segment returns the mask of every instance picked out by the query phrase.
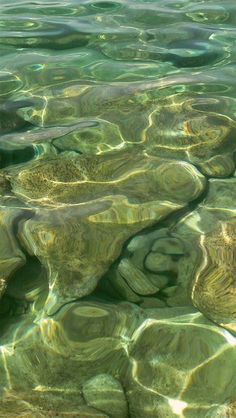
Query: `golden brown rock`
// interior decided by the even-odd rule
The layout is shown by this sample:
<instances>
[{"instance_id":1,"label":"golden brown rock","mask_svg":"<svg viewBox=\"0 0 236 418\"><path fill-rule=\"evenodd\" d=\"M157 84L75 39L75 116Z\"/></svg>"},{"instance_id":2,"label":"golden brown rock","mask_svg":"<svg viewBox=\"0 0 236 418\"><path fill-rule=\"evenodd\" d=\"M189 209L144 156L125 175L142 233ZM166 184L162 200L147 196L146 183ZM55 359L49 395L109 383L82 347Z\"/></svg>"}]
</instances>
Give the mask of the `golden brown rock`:
<instances>
[{"instance_id":1,"label":"golden brown rock","mask_svg":"<svg viewBox=\"0 0 236 418\"><path fill-rule=\"evenodd\" d=\"M212 232L201 236L199 243L202 253L202 261L196 273L192 286L191 295L194 305L209 318L220 325L236 333L236 261L235 257L236 251L236 218L229 221L221 221Z\"/></svg>"}]
</instances>

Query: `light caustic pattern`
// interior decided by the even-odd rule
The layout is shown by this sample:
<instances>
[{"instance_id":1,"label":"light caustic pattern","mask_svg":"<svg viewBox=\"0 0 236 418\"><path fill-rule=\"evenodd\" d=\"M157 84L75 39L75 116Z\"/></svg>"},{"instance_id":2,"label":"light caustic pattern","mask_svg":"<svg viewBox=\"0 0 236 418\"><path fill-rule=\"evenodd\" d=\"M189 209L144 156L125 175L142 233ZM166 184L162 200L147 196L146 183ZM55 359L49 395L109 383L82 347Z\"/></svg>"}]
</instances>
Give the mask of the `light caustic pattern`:
<instances>
[{"instance_id":1,"label":"light caustic pattern","mask_svg":"<svg viewBox=\"0 0 236 418\"><path fill-rule=\"evenodd\" d=\"M235 172L236 128L235 44L236 6L232 1L163 0L85 1L50 2L45 0L15 2L2 0L0 7L0 361L0 417L146 418L236 418L236 380L234 366L236 358L236 176Z\"/></svg>"}]
</instances>

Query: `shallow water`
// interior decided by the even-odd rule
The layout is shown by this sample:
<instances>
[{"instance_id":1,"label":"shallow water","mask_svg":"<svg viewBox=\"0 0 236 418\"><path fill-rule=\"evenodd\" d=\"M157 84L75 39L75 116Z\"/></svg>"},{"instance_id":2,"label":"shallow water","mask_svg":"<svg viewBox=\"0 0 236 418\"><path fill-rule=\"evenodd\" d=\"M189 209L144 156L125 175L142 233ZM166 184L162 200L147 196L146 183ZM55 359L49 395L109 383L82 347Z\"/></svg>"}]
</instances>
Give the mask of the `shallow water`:
<instances>
[{"instance_id":1,"label":"shallow water","mask_svg":"<svg viewBox=\"0 0 236 418\"><path fill-rule=\"evenodd\" d=\"M235 64L236 6L233 1L157 1L24 1L0 0L0 198L0 374L1 390L0 417L159 418L234 418L236 414L236 380L234 366L236 359L236 178L235 174L236 102Z\"/></svg>"}]
</instances>

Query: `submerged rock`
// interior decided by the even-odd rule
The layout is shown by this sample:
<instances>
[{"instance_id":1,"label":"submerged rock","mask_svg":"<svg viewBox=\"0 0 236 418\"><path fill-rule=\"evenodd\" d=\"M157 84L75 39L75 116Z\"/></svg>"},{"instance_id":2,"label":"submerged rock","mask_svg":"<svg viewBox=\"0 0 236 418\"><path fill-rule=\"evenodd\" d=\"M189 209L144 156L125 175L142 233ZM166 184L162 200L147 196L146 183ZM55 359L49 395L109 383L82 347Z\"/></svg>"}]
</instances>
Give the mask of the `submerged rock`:
<instances>
[{"instance_id":1,"label":"submerged rock","mask_svg":"<svg viewBox=\"0 0 236 418\"><path fill-rule=\"evenodd\" d=\"M20 132L9 133L4 135L1 135L0 140L0 147L8 151L13 150L19 150L23 149L27 146L34 144L42 143L47 142L52 142L56 137L59 142L61 137L64 139L65 136L74 134L74 132L88 130L98 125L98 122L91 120L93 121L82 121L74 125L70 126L62 126L47 128L38 128L32 127L32 129ZM56 141L54 141L54 142L56 146Z\"/></svg>"},{"instance_id":2,"label":"submerged rock","mask_svg":"<svg viewBox=\"0 0 236 418\"><path fill-rule=\"evenodd\" d=\"M208 193L195 210L186 214L176 222L174 218L169 220L166 228L153 227L151 231L139 233L125 246L119 259L115 262L101 282L100 287L101 291L118 300L123 299L148 307L148 296L157 300L156 304L171 306L195 306L210 319L220 325L235 332L234 271L235 218L236 214L234 201L236 193L236 182L234 177L229 179L215 179L209 180ZM150 299L150 304L155 306L154 301Z\"/></svg>"},{"instance_id":3,"label":"submerged rock","mask_svg":"<svg viewBox=\"0 0 236 418\"><path fill-rule=\"evenodd\" d=\"M166 228L155 228L154 230L145 234L143 233L137 235L131 240L123 251L121 259L113 265L103 280L104 291L110 292L111 296L121 297L132 302L141 303L141 306L148 306L148 298L144 297L153 295L156 300L156 306L165 306L166 294L173 286L176 282L178 271L178 263L180 258L187 255L187 249L183 240ZM150 303L154 304L154 299L150 298Z\"/></svg>"},{"instance_id":4,"label":"submerged rock","mask_svg":"<svg viewBox=\"0 0 236 418\"><path fill-rule=\"evenodd\" d=\"M175 304L181 295L185 295L186 302L190 300L206 317L235 333L236 330L235 323L235 310L236 306L234 294L235 283L234 279L235 259L234 261L235 247L235 236L236 214L234 201L236 190L236 182L234 178L226 180L210 180L208 194L196 210L181 219L172 229L175 234L184 242L187 249L187 253L179 258L176 262L177 279L176 284L177 286L171 295L169 293L168 304Z\"/></svg>"},{"instance_id":5,"label":"submerged rock","mask_svg":"<svg viewBox=\"0 0 236 418\"><path fill-rule=\"evenodd\" d=\"M53 141L53 145L60 151L74 151L85 154L97 154L110 153L127 147L126 141L123 138L119 130L119 127L115 124L102 119L97 118L86 125L86 122L81 122L78 127L71 132L60 136ZM62 130L68 129L68 127L63 127ZM47 128L47 130L54 129L56 128Z\"/></svg>"},{"instance_id":6,"label":"submerged rock","mask_svg":"<svg viewBox=\"0 0 236 418\"><path fill-rule=\"evenodd\" d=\"M16 109L13 108L5 109L1 103L0 104L0 133L1 135L5 134L26 128L31 125L16 113Z\"/></svg>"},{"instance_id":7,"label":"submerged rock","mask_svg":"<svg viewBox=\"0 0 236 418\"><path fill-rule=\"evenodd\" d=\"M36 203L42 205L76 204L94 200L103 196L125 196L132 204L158 201L163 202L167 201L179 204L184 204L197 198L203 191L207 181L196 168L190 164L180 161L176 161L154 157L147 157L141 153L122 152L97 156L85 156L70 152L66 152L59 155L33 161L18 167L9 167L5 172L11 183L12 191L24 201Z\"/></svg>"},{"instance_id":8,"label":"submerged rock","mask_svg":"<svg viewBox=\"0 0 236 418\"><path fill-rule=\"evenodd\" d=\"M201 236L199 243L202 253L202 262L196 272L192 286L191 295L194 305L209 318L215 322L231 331L236 332L236 283L235 281L236 267L235 253L236 249L236 217L229 221L220 221L215 229L210 233L205 234Z\"/></svg>"},{"instance_id":9,"label":"submerged rock","mask_svg":"<svg viewBox=\"0 0 236 418\"><path fill-rule=\"evenodd\" d=\"M144 147L147 154L187 161L196 165L204 174L214 177L226 177L232 173L235 165L232 155L235 150L234 138L236 129L234 114L232 110L235 106L234 99L210 93L182 92L173 94L172 89L168 96L163 98L160 92L163 88L170 88L174 85L182 84L185 80L181 76L167 77L148 83L132 83L102 84L92 85L88 84L76 85L70 82L63 83L59 86L49 88L45 91L36 90L24 99L20 97L19 102L24 100L33 103L30 107L21 108L18 112L21 118L37 126L73 125L87 118L98 122L98 128L86 129L55 141L59 149L101 154L111 150L119 149L128 145L135 145L136 149ZM201 51L202 45L197 43L197 48L200 48L200 55L195 57L191 53L189 57L182 57L174 53L168 55L179 61L179 66L189 65L192 59L194 63L201 65L201 60L205 63L206 51ZM194 82L204 83L210 83L209 78L204 79L202 73L200 80L195 73ZM209 56L217 60L222 56L218 51L213 49Z\"/></svg>"},{"instance_id":10,"label":"submerged rock","mask_svg":"<svg viewBox=\"0 0 236 418\"><path fill-rule=\"evenodd\" d=\"M6 202L1 199L0 204L0 296L5 292L8 282L15 271L25 264L26 258L20 247L14 232L14 223L16 219L22 217L24 212L22 208L12 207L8 206Z\"/></svg>"},{"instance_id":11,"label":"submerged rock","mask_svg":"<svg viewBox=\"0 0 236 418\"><path fill-rule=\"evenodd\" d=\"M65 393L62 394L56 389L39 385L33 391L7 390L2 399L0 407L0 416L2 417L6 416L10 418L15 418L16 416L20 418L52 418L56 417L65 418L71 417L72 418L109 418L109 415L106 414L91 407L85 406L81 395L81 398L77 392L76 394L71 390L65 397ZM16 413L16 407L17 409L17 416Z\"/></svg>"},{"instance_id":12,"label":"submerged rock","mask_svg":"<svg viewBox=\"0 0 236 418\"><path fill-rule=\"evenodd\" d=\"M88 405L93 407L106 413L112 418L127 418L128 414L128 410L127 403L124 392L122 386L119 381L110 375L106 374L101 374L92 378L83 384L83 395Z\"/></svg>"},{"instance_id":13,"label":"submerged rock","mask_svg":"<svg viewBox=\"0 0 236 418\"><path fill-rule=\"evenodd\" d=\"M181 412L184 417L196 416L196 412L215 417L232 417L235 410L235 394L236 380L232 366L236 357L235 338L227 331L215 325L194 308L151 308L144 311L133 304L125 303L116 304L84 301L67 304L53 317L44 317L32 325L27 317L20 323L11 323L11 331L2 335L2 348L0 358L1 386L4 390L4 399L6 410L12 411L10 401L16 392L28 403L24 405L26 411L48 413L67 410L71 417L78 410L77 416L100 417L99 413L114 418L129 416L133 418L140 416L147 418L161 417L159 418L173 417ZM23 380L19 378L22 369L27 365ZM216 376L220 376L219 383L215 385ZM14 342L10 337L14 330Z\"/></svg>"},{"instance_id":14,"label":"submerged rock","mask_svg":"<svg viewBox=\"0 0 236 418\"><path fill-rule=\"evenodd\" d=\"M235 168L235 163L233 157L233 153L235 150L235 141L236 125L234 120L225 115L225 109L233 105L223 98L216 96L212 97L194 94L179 93L162 99L158 103L158 107L152 116L153 122L146 132L146 147L149 154L186 160L196 165L202 173L211 177L226 177L232 174Z\"/></svg>"},{"instance_id":15,"label":"submerged rock","mask_svg":"<svg viewBox=\"0 0 236 418\"><path fill-rule=\"evenodd\" d=\"M235 401L235 392L236 382L231 364L235 361L236 352L235 347L235 338L228 332L214 325L198 312L190 311L183 313L174 307L173 309L152 309L144 323L133 333L133 344L130 352L130 368L125 383L128 402L131 417L154 418L158 417L162 418L178 416L181 412L184 417L194 416L194 408L204 411L204 416L216 416L225 409L230 413L231 406ZM216 385L216 376L221 376ZM162 311L166 312L162 316L158 313Z\"/></svg>"},{"instance_id":16,"label":"submerged rock","mask_svg":"<svg viewBox=\"0 0 236 418\"><path fill-rule=\"evenodd\" d=\"M169 214L185 206L203 192L206 184L205 178L189 163L161 159L123 152L109 157L100 155L95 157L79 156L75 153L66 153L30 162L21 166L10 167L4 170L5 175L12 185L12 190L18 197L35 210L35 215L30 219L21 222L18 235L21 242L30 255L37 256L48 271L49 281L48 312L52 313L63 303L89 294L93 291L100 279L119 255L126 240L145 227L164 218ZM150 282L148 286L151 290L140 291L144 294L155 293L159 286ZM138 284L134 284L136 291ZM125 279L129 281L127 274Z\"/></svg>"},{"instance_id":17,"label":"submerged rock","mask_svg":"<svg viewBox=\"0 0 236 418\"><path fill-rule=\"evenodd\" d=\"M128 303L113 304L104 302L78 301L65 305L52 317L43 317L39 315L37 320L30 314L23 316L20 321L15 318L8 319L8 327L2 327L1 342L5 349L0 354L1 390L15 390L22 391L35 389L40 392L40 387L45 388L45 392L55 391L59 395L63 392L66 401L71 397L77 406L83 405L79 396L81 389L85 382L97 375L106 374L119 378L127 369L129 361L128 352L133 332L142 322L145 316L142 310L135 305ZM19 378L22 369L27 363L27 369L24 380ZM121 410L126 410L125 402Z\"/></svg>"}]
</instances>

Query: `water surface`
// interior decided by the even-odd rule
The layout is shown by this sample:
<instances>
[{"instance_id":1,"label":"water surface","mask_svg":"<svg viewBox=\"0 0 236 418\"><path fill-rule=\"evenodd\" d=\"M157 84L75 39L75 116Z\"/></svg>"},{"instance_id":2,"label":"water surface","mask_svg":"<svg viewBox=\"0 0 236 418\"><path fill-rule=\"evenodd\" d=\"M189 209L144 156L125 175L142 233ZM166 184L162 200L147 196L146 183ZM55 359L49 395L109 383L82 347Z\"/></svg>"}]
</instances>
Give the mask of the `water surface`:
<instances>
[{"instance_id":1,"label":"water surface","mask_svg":"<svg viewBox=\"0 0 236 418\"><path fill-rule=\"evenodd\" d=\"M142 0L128 1L24 1L1 0L0 15L0 331L1 417L158 418L234 418L236 414L236 380L234 368L236 357L236 178L235 174L236 102L235 62L236 6L233 1Z\"/></svg>"}]
</instances>

